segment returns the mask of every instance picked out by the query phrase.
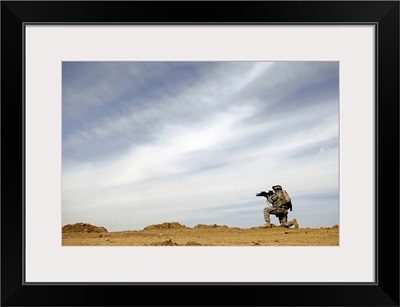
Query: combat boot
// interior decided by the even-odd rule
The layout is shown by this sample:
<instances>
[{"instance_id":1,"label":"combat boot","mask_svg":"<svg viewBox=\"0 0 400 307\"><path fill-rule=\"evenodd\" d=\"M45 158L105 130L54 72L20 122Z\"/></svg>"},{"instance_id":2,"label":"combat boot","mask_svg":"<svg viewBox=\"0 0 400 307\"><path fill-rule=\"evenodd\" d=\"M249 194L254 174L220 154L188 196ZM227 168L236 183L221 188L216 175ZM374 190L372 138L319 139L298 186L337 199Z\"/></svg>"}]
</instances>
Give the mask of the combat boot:
<instances>
[{"instance_id":1,"label":"combat boot","mask_svg":"<svg viewBox=\"0 0 400 307\"><path fill-rule=\"evenodd\" d=\"M296 219L293 219L291 222L294 227L295 228L299 228L299 225Z\"/></svg>"},{"instance_id":2,"label":"combat boot","mask_svg":"<svg viewBox=\"0 0 400 307\"><path fill-rule=\"evenodd\" d=\"M271 228L271 224L268 222L264 224L260 227L265 228Z\"/></svg>"}]
</instances>

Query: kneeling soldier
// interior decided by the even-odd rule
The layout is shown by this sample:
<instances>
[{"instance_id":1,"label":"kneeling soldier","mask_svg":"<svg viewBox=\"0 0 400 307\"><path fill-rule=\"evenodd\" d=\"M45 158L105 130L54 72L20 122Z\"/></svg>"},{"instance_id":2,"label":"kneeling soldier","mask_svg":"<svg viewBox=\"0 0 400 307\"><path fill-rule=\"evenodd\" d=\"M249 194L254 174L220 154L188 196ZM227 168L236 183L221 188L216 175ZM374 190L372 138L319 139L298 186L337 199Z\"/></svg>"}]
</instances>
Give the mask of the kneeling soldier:
<instances>
[{"instance_id":1,"label":"kneeling soldier","mask_svg":"<svg viewBox=\"0 0 400 307\"><path fill-rule=\"evenodd\" d=\"M296 218L288 222L287 220L288 212L288 206L287 208L288 203L285 195L286 191L284 191L280 185L275 185L271 188L274 190L274 194L267 197L267 201L273 205L268 207L264 208L264 218L266 223L263 227L271 227L270 220L270 214L274 214L275 216L279 218L280 225L288 228L292 226L295 228L299 228Z\"/></svg>"}]
</instances>

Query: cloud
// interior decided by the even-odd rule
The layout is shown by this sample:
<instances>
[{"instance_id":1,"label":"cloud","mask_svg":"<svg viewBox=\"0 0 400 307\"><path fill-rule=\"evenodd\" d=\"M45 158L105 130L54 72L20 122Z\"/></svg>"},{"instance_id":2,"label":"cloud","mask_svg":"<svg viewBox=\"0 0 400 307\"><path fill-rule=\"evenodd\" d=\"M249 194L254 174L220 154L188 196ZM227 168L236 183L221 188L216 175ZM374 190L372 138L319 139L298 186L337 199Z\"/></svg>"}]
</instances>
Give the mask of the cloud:
<instances>
[{"instance_id":1,"label":"cloud","mask_svg":"<svg viewBox=\"0 0 400 307\"><path fill-rule=\"evenodd\" d=\"M62 201L63 224L85 221L114 230L139 229L151 224L172 221L194 225L198 223L214 223L248 227L263 223L262 208L267 204L255 196L256 191L268 189L274 184L283 184L302 209L297 212L306 224L338 223L338 78L337 63L317 63L197 62L190 63L121 63L117 65L105 63L64 63L63 86L78 94L70 96L67 91L63 97L63 156ZM97 87L101 93L106 88L108 93L96 103L88 98ZM325 209L316 211L310 208L322 205L305 199L311 194L325 203ZM89 109L101 107L110 112L89 114ZM98 77L88 82L90 74ZM307 215L301 214L308 211L315 213ZM87 101L80 107L78 101Z\"/></svg>"}]
</instances>

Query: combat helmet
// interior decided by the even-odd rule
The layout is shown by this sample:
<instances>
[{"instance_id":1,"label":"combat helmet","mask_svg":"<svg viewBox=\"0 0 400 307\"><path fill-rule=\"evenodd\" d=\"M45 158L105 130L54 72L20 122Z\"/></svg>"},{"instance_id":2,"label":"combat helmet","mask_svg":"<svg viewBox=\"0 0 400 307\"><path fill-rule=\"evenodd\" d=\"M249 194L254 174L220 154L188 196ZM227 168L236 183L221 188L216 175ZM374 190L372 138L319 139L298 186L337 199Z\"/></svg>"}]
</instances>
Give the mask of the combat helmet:
<instances>
[{"instance_id":1,"label":"combat helmet","mask_svg":"<svg viewBox=\"0 0 400 307\"><path fill-rule=\"evenodd\" d=\"M280 185L275 185L271 187L273 188L271 189L276 190L282 190L282 186Z\"/></svg>"}]
</instances>

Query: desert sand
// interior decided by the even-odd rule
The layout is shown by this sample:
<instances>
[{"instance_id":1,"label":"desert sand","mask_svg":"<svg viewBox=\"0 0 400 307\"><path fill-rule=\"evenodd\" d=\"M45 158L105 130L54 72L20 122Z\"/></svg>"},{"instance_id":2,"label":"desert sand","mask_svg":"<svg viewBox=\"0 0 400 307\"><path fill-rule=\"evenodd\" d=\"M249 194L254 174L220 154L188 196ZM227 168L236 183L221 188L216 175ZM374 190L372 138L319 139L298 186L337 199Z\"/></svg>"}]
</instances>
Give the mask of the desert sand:
<instances>
[{"instance_id":1,"label":"desert sand","mask_svg":"<svg viewBox=\"0 0 400 307\"><path fill-rule=\"evenodd\" d=\"M62 227L62 245L65 246L339 246L339 225L334 225L331 227L309 228L287 228L272 224L270 229L262 226L247 228L229 227L225 225L213 225L199 224L191 228L176 222L167 222L160 224L150 225L140 230L133 230L110 232L104 227L100 226L96 226L86 223L81 222L74 224L69 224Z\"/></svg>"}]
</instances>

